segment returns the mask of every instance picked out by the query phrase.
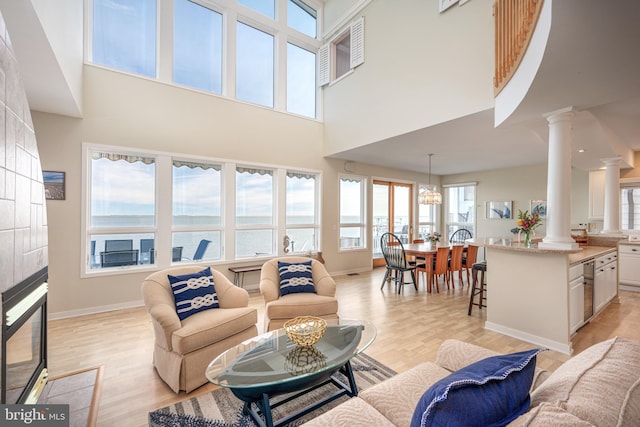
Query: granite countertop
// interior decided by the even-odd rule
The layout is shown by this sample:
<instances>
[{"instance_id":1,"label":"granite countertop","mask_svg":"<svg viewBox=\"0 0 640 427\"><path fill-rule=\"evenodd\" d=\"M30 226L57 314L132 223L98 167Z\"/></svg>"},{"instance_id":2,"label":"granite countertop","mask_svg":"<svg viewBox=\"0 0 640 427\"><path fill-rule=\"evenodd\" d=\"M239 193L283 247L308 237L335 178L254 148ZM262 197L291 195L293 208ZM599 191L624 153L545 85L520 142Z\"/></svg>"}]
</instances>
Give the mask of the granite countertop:
<instances>
[{"instance_id":1,"label":"granite countertop","mask_svg":"<svg viewBox=\"0 0 640 427\"><path fill-rule=\"evenodd\" d=\"M583 247L583 251L579 253L569 254L569 261L570 265L580 263L590 258L594 258L616 250L616 247L596 246L587 246Z\"/></svg>"},{"instance_id":2,"label":"granite countertop","mask_svg":"<svg viewBox=\"0 0 640 427\"><path fill-rule=\"evenodd\" d=\"M556 254L567 254L569 257L569 263L574 264L579 263L587 259L596 257L616 250L616 247L604 246L585 246L575 249L554 249L538 248L536 242L530 247L524 247L523 243L516 239L504 238L499 237L497 238L477 238L466 240L470 244L490 248L513 251L519 251L532 253L547 254L551 253Z\"/></svg>"},{"instance_id":3,"label":"granite countertop","mask_svg":"<svg viewBox=\"0 0 640 427\"><path fill-rule=\"evenodd\" d=\"M575 253L582 252L583 248L573 249L556 249L538 248L536 242L542 239L537 238L533 240L534 242L531 247L525 247L522 241L506 237L488 237L484 238L476 238L465 240L470 244L488 248L515 251L520 251L534 253L574 254Z\"/></svg>"},{"instance_id":4,"label":"granite countertop","mask_svg":"<svg viewBox=\"0 0 640 427\"><path fill-rule=\"evenodd\" d=\"M640 246L640 241L634 241L622 240L618 242L620 243L618 244L623 245L629 245Z\"/></svg>"}]
</instances>

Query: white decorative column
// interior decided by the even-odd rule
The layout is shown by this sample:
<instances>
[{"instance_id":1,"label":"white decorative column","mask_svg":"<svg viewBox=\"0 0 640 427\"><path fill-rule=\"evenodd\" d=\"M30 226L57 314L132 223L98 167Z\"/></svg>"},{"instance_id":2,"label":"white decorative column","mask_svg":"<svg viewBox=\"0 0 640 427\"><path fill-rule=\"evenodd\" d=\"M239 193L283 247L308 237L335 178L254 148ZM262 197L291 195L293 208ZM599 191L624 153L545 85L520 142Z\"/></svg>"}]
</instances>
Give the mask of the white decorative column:
<instances>
[{"instance_id":1,"label":"white decorative column","mask_svg":"<svg viewBox=\"0 0 640 427\"><path fill-rule=\"evenodd\" d=\"M620 157L612 158L602 159L606 167L605 172L604 216L604 222L602 234L621 234L620 227L620 187L619 183L620 177Z\"/></svg>"},{"instance_id":2,"label":"white decorative column","mask_svg":"<svg viewBox=\"0 0 640 427\"><path fill-rule=\"evenodd\" d=\"M538 248L551 249L577 249L579 246L571 236L571 201L570 197L571 191L571 134L572 120L575 114L572 107L553 112L546 116L549 124L549 142L548 161L546 235L542 242L538 244Z\"/></svg>"}]
</instances>

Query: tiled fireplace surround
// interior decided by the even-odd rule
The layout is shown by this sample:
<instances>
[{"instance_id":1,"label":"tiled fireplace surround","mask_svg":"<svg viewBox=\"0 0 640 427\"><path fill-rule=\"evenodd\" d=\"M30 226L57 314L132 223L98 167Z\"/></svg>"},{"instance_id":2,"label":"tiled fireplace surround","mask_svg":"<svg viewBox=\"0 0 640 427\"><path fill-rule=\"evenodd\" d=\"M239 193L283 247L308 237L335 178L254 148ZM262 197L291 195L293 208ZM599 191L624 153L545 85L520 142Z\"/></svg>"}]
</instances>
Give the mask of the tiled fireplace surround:
<instances>
[{"instance_id":1,"label":"tiled fireplace surround","mask_svg":"<svg viewBox=\"0 0 640 427\"><path fill-rule=\"evenodd\" d=\"M4 292L48 266L46 206L42 178L42 172L33 125L25 91L21 80L16 59L6 28L4 18L0 15L0 294ZM6 313L0 313L4 318Z\"/></svg>"}]
</instances>

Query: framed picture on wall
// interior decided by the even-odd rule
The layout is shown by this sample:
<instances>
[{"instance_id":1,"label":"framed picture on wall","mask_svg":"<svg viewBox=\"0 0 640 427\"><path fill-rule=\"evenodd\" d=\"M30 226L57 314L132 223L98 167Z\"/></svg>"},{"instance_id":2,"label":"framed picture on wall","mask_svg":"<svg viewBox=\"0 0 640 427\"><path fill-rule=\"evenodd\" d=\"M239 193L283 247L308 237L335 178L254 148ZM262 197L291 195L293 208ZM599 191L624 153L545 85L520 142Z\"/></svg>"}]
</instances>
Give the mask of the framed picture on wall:
<instances>
[{"instance_id":1,"label":"framed picture on wall","mask_svg":"<svg viewBox=\"0 0 640 427\"><path fill-rule=\"evenodd\" d=\"M512 208L512 201L490 201L486 203L486 219L513 219Z\"/></svg>"},{"instance_id":2,"label":"framed picture on wall","mask_svg":"<svg viewBox=\"0 0 640 427\"><path fill-rule=\"evenodd\" d=\"M65 200L65 172L53 171L43 171L43 181L44 185L45 197L48 200Z\"/></svg>"},{"instance_id":3,"label":"framed picture on wall","mask_svg":"<svg viewBox=\"0 0 640 427\"><path fill-rule=\"evenodd\" d=\"M547 210L547 204L545 200L531 200L530 203L530 213L533 214L537 212L542 219L546 218Z\"/></svg>"}]
</instances>

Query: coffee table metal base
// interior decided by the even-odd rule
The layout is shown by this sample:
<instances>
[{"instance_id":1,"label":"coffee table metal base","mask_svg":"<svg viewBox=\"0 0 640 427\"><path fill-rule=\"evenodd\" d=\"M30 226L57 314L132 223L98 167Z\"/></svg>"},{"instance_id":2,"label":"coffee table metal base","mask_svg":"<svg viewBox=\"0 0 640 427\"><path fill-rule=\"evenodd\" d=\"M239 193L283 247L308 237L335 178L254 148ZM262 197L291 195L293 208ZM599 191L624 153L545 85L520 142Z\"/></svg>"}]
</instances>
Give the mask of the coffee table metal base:
<instances>
[{"instance_id":1,"label":"coffee table metal base","mask_svg":"<svg viewBox=\"0 0 640 427\"><path fill-rule=\"evenodd\" d=\"M244 401L243 413L250 416L256 424L262 427L275 427L284 425L309 413L345 395L352 397L357 396L358 391L350 362L347 363L331 374L328 379L317 383L317 378L313 377L308 378L308 384L316 384L308 388L300 387L290 390L281 390L276 394L289 393L304 388L304 390L277 402L272 405L270 401L274 394L266 393L262 393L261 398L257 399L249 398L237 389L230 389L239 399ZM313 404L301 409L278 420L274 423L272 417L272 409L289 402L307 393L330 383L334 385L338 390L325 398ZM333 376L338 371L343 373L348 381L348 385ZM326 373L322 376L326 379Z\"/></svg>"}]
</instances>

